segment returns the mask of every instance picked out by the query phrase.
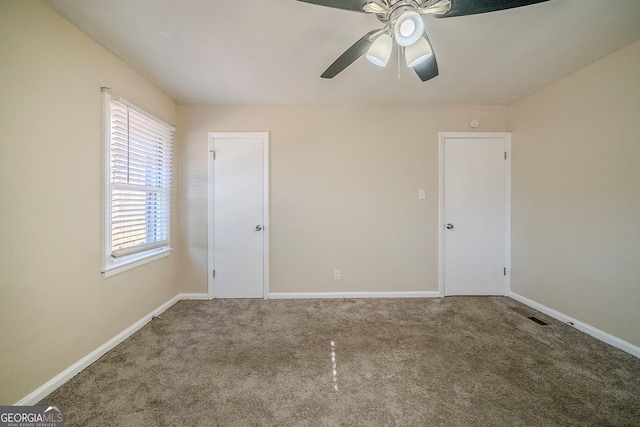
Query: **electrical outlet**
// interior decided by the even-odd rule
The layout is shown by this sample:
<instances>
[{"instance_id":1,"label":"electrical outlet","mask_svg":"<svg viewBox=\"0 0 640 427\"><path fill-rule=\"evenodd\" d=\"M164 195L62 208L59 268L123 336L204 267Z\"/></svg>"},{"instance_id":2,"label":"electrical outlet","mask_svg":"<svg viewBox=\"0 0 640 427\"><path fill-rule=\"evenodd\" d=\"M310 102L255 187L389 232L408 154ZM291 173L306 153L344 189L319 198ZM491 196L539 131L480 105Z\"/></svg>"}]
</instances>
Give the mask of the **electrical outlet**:
<instances>
[{"instance_id":1,"label":"electrical outlet","mask_svg":"<svg viewBox=\"0 0 640 427\"><path fill-rule=\"evenodd\" d=\"M422 200L426 199L426 193L425 189L419 189L418 192L418 199Z\"/></svg>"},{"instance_id":2,"label":"electrical outlet","mask_svg":"<svg viewBox=\"0 0 640 427\"><path fill-rule=\"evenodd\" d=\"M334 280L341 280L341 270L337 269L335 270L334 271Z\"/></svg>"}]
</instances>

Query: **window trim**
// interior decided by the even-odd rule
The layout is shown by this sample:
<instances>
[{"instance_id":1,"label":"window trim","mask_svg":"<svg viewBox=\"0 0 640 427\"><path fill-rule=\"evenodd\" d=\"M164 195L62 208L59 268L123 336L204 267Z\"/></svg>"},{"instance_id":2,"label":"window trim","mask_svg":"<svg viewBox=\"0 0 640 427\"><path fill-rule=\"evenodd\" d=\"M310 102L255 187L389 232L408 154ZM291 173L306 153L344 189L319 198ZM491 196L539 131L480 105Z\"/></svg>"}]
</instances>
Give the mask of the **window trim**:
<instances>
[{"instance_id":1,"label":"window trim","mask_svg":"<svg viewBox=\"0 0 640 427\"><path fill-rule=\"evenodd\" d=\"M101 272L104 279L171 255L172 250L170 237L171 233L171 216L167 225L168 238L167 245L120 257L114 264L111 254L111 241L110 234L112 218L111 177L111 108L112 96L107 92L103 92L103 158L103 222L102 230L103 252L103 267ZM175 132L175 127L166 123L120 97L117 101Z\"/></svg>"}]
</instances>

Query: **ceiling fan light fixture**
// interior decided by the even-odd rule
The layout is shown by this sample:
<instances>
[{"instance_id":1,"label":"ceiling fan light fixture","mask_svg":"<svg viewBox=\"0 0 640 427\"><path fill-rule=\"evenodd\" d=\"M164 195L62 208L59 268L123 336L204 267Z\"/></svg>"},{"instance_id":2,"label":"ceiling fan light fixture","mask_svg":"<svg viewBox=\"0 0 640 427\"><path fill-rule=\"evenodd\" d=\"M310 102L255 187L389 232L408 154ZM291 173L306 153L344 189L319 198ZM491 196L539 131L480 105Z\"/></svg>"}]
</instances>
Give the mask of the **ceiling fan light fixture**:
<instances>
[{"instance_id":1,"label":"ceiling fan light fixture","mask_svg":"<svg viewBox=\"0 0 640 427\"><path fill-rule=\"evenodd\" d=\"M414 67L422 63L428 59L433 53L431 47L427 41L424 37L420 37L415 43L405 48L405 59L408 67Z\"/></svg>"},{"instance_id":2,"label":"ceiling fan light fixture","mask_svg":"<svg viewBox=\"0 0 640 427\"><path fill-rule=\"evenodd\" d=\"M392 51L393 46L392 42L392 38L387 34L382 34L375 40L368 50L366 56L367 60L376 65L382 67L386 66L390 58Z\"/></svg>"},{"instance_id":3,"label":"ceiling fan light fixture","mask_svg":"<svg viewBox=\"0 0 640 427\"><path fill-rule=\"evenodd\" d=\"M421 16L416 11L409 11L402 13L395 23L394 33L395 39L398 45L405 47L412 45L420 38L424 31L424 22Z\"/></svg>"}]
</instances>

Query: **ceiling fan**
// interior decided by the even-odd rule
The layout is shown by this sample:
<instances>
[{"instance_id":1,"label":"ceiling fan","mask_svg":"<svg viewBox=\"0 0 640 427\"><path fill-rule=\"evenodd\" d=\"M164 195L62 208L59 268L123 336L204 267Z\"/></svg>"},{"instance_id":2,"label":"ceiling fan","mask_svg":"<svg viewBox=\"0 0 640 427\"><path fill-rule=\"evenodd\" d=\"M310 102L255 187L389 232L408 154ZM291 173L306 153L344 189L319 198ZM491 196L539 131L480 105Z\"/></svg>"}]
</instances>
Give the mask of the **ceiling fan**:
<instances>
[{"instance_id":1,"label":"ceiling fan","mask_svg":"<svg viewBox=\"0 0 640 427\"><path fill-rule=\"evenodd\" d=\"M376 65L383 67L387 65L393 49L393 40L402 49L408 67L412 67L423 82L438 76L438 67L435 54L425 30L422 15L430 14L442 18L478 14L525 6L549 0L297 0L303 2L347 10L373 14L384 24L383 28L370 31L349 48L328 67L321 77L330 79L334 77L357 59L366 53L366 58Z\"/></svg>"}]
</instances>

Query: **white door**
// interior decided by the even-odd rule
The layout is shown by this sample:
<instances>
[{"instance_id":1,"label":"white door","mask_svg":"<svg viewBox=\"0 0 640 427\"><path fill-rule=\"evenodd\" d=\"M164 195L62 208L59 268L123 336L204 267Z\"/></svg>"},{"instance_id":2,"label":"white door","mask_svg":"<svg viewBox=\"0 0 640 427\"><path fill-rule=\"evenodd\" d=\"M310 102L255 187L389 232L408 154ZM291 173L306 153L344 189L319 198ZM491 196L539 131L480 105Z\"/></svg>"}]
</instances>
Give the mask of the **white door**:
<instances>
[{"instance_id":1,"label":"white door","mask_svg":"<svg viewBox=\"0 0 640 427\"><path fill-rule=\"evenodd\" d=\"M266 294L266 259L265 252L266 244L267 210L266 183L267 151L268 147L263 132L256 135L243 133L233 134L212 133L211 142L212 147L213 239L213 269L211 277L213 286L213 298L263 298Z\"/></svg>"},{"instance_id":2,"label":"white door","mask_svg":"<svg viewBox=\"0 0 640 427\"><path fill-rule=\"evenodd\" d=\"M444 152L444 169L443 178L444 188L443 213L444 275L444 295L505 295L506 285L508 240L507 235L507 197L506 162L508 147L508 139L506 135L490 137L474 134L453 137L441 136L441 148Z\"/></svg>"}]
</instances>

